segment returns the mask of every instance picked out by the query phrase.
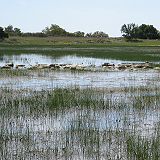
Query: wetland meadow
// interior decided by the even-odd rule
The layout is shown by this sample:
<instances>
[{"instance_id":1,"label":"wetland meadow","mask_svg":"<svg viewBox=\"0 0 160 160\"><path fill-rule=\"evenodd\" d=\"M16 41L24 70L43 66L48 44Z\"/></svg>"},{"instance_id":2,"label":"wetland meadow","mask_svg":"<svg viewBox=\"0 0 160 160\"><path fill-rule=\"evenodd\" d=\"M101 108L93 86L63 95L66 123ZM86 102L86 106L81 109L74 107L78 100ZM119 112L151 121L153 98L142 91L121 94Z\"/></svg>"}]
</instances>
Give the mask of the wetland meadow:
<instances>
[{"instance_id":1,"label":"wetland meadow","mask_svg":"<svg viewBox=\"0 0 160 160\"><path fill-rule=\"evenodd\" d=\"M160 48L158 40L152 41L147 40L143 42L127 42L119 40L108 40L105 44L91 43L85 43L79 38L75 43L71 41L61 44L60 40L43 39L43 43L38 41L25 39L20 45L21 40L10 39L0 44L0 160L160 160ZM12 64L11 68L7 67Z\"/></svg>"}]
</instances>

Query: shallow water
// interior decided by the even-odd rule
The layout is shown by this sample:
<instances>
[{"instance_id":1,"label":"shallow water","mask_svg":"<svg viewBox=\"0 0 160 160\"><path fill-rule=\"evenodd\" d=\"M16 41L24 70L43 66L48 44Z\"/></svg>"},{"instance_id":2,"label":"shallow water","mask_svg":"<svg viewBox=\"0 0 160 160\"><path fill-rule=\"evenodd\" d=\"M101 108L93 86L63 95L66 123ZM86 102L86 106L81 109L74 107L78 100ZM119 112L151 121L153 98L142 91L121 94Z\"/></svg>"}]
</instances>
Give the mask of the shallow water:
<instances>
[{"instance_id":1,"label":"shallow water","mask_svg":"<svg viewBox=\"0 0 160 160\"><path fill-rule=\"evenodd\" d=\"M84 88L85 87L114 88L138 86L151 86L153 85L160 86L160 82L159 81L160 77L158 72L150 70L134 71L122 71L106 72L108 71L102 72L93 71L98 70L98 66L100 66L104 63L118 64L125 63L130 63L130 61L126 61L107 59L87 57L80 57L75 55L71 55L58 57L47 56L38 54L21 54L19 55L5 55L0 58L0 67L8 63L21 64L25 64L26 67L35 66L33 65L40 64L82 64L85 66L89 66L94 65L97 67L91 69L91 72L86 71L84 72L77 72L58 70L60 71L50 71L42 70L37 72L33 71L33 73L28 76L10 77L0 77L0 86L5 87L13 88L15 89L26 88L39 90L44 89L51 89L57 87L64 87L72 85L72 86L76 85ZM136 61L133 62L136 63ZM102 68L99 69L102 70Z\"/></svg>"},{"instance_id":2,"label":"shallow water","mask_svg":"<svg viewBox=\"0 0 160 160\"><path fill-rule=\"evenodd\" d=\"M48 56L37 54L22 54L18 55L5 55L1 57L0 58L0 66L3 66L8 63L14 63L15 65L19 64L23 64L27 67L29 67L38 64L55 64L53 63L60 64L82 64L85 66L95 65L96 66L100 66L104 63L118 64L125 63L129 63L132 61L126 61L110 59L95 58L89 57L82 57L74 55L70 56L71 55L66 56L56 57L52 56ZM136 62L135 60L134 62ZM140 63L139 61L138 63Z\"/></svg>"},{"instance_id":3,"label":"shallow water","mask_svg":"<svg viewBox=\"0 0 160 160\"><path fill-rule=\"evenodd\" d=\"M34 114L30 115L30 109L25 106L23 111L23 106L19 106L19 111L18 109L15 115L12 109L5 115L0 115L1 140L2 145L0 154L3 158L10 159L20 160L19 156L20 157L31 159L43 159L45 160L47 155L49 160L59 159L93 159L92 156L99 154L99 159L107 159L107 154L113 159L118 154L124 158L124 154L126 157L126 150L121 148L124 147L123 141L127 138L122 136L121 134L133 134L133 130L135 135L144 137L148 139L154 135L156 126L159 122L160 118L159 110L131 110L134 109L129 107L122 109L118 109L112 108L103 110L96 107L96 109L89 108L85 108L81 109L76 106L72 106L72 108L68 109L58 109L57 114L50 112L47 107L41 114L36 113L39 109L34 109ZM72 151L69 155L64 151L65 147L68 151ZM98 152L94 152L93 148ZM89 154L86 150L90 150ZM98 137L99 142L96 141ZM122 143L120 146L117 144ZM111 153L113 149L114 153ZM70 157L68 158L64 157L64 156ZM120 147L121 151L119 151Z\"/></svg>"},{"instance_id":4,"label":"shallow water","mask_svg":"<svg viewBox=\"0 0 160 160\"><path fill-rule=\"evenodd\" d=\"M23 93L22 89L37 90L42 90L46 91L47 89L71 87L77 86L81 88L91 87L101 89L122 89L131 87L136 88L143 86L154 90L141 93L134 93L130 92L121 93L122 91L115 93L106 92L104 98L110 97L111 101L116 101L113 105L109 103L110 108L100 109L100 106L96 106L94 109L85 107L81 109L77 106L73 106L70 108L59 108L56 110L49 110L43 100L38 104L31 104L29 108L27 100L25 103L13 101L13 99L15 92L5 94L10 95L12 100L8 101L7 96L3 95L3 90L2 92L0 112L0 145L0 156L4 159L20 160L31 159L35 160L38 159L50 160L55 159L87 159L119 159L115 156L120 155L122 159L126 159L126 149L123 150L126 144L118 145L124 142L126 133L139 135L148 139L153 136L160 120L159 99L152 103L151 99L149 99L151 106L146 105L146 100L141 101L145 104L144 109L135 109L130 102L135 103L130 100L141 94L144 96L156 97L160 96L153 88L160 88L160 72L151 70L127 71L92 72L84 71L77 72L58 70L40 70L36 71L28 71L29 74L22 76L12 76L0 77L0 86L3 87L20 90L21 97ZM31 54L23 54L16 56L2 56L0 62L0 66L13 62L15 64L24 64L28 67L37 63L46 64L56 63L61 64L84 64L85 66L94 65L99 66L106 62L117 64L126 62L117 60L71 56L55 57L46 56ZM122 108L119 108L118 102L122 102ZM10 104L10 108L4 104ZM44 108L40 106L44 103ZM126 108L125 103L129 103ZM30 95L30 91L29 93L26 97Z\"/></svg>"},{"instance_id":5,"label":"shallow water","mask_svg":"<svg viewBox=\"0 0 160 160\"><path fill-rule=\"evenodd\" d=\"M50 89L58 87L62 87L75 86L75 85L79 86L83 88L87 87L100 88L116 88L137 86L146 86L150 87L155 86L159 87L160 85L160 76L159 72L153 71L138 71L108 72L82 72L60 71L55 71L47 72L44 70L40 71L37 72L39 73L33 72L32 76L14 77L0 77L0 86L2 87L6 87L14 89L19 89L24 88L40 90L43 89Z\"/></svg>"}]
</instances>

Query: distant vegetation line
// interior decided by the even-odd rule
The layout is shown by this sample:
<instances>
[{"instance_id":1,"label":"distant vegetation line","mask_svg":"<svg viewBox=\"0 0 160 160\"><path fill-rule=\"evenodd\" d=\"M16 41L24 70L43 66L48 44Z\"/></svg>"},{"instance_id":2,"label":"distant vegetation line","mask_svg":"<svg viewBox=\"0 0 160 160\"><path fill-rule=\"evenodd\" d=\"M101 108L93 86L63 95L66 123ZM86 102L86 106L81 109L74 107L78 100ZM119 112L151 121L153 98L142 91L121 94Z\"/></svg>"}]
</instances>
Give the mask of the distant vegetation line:
<instances>
[{"instance_id":1,"label":"distant vegetation line","mask_svg":"<svg viewBox=\"0 0 160 160\"><path fill-rule=\"evenodd\" d=\"M4 27L0 27L0 40L4 40L6 38L15 36L24 37L82 37L109 38L109 35L106 33L102 31L96 31L93 33L85 33L81 31L79 31L72 33L67 31L56 24L50 24L52 25L48 27L48 26L40 32L22 32L20 28L15 28L11 25L8 26L3 28ZM153 25L149 25L143 24L139 26L134 23L130 23L132 24L126 24L122 25L121 30L122 35L126 40L130 41L134 41L138 39L160 39L160 31L156 29Z\"/></svg>"},{"instance_id":2,"label":"distant vegetation line","mask_svg":"<svg viewBox=\"0 0 160 160\"><path fill-rule=\"evenodd\" d=\"M160 31L156 29L153 25L149 25L143 24L139 26L134 23L130 23L132 24L126 24L128 25L124 24L121 28L121 32L124 34L122 36L129 40L138 39L160 39Z\"/></svg>"},{"instance_id":3,"label":"distant vegetation line","mask_svg":"<svg viewBox=\"0 0 160 160\"><path fill-rule=\"evenodd\" d=\"M49 28L48 26L40 32L33 32L35 33L29 32L23 33L20 28L15 28L11 25L8 25L10 26L4 28L0 27L0 36L1 34L0 38L3 39L1 38L6 38L10 36L14 36L31 37L48 37L50 36L59 37L63 36L61 37L103 37L107 38L110 36L104 32L100 31L96 31L93 33L86 33L85 35L85 33L81 31L73 32L75 33L67 32L66 30L55 24L51 24L51 25Z\"/></svg>"}]
</instances>

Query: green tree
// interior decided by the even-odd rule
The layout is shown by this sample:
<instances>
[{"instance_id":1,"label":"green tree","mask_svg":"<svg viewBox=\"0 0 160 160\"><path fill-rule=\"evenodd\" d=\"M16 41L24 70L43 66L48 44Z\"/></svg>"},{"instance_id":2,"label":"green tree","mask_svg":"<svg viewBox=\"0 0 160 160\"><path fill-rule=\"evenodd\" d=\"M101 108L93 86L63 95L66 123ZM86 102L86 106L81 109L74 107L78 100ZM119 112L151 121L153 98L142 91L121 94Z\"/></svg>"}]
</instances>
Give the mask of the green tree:
<instances>
[{"instance_id":1,"label":"green tree","mask_svg":"<svg viewBox=\"0 0 160 160\"><path fill-rule=\"evenodd\" d=\"M108 34L105 33L101 31L97 31L93 33L92 36L92 37L101 38L108 38L109 37Z\"/></svg>"},{"instance_id":2,"label":"green tree","mask_svg":"<svg viewBox=\"0 0 160 160\"><path fill-rule=\"evenodd\" d=\"M92 37L92 33L88 33L84 36L87 37Z\"/></svg>"},{"instance_id":3,"label":"green tree","mask_svg":"<svg viewBox=\"0 0 160 160\"><path fill-rule=\"evenodd\" d=\"M6 27L5 28L5 32L9 34L8 35L12 36L14 32L13 27L14 26L10 25Z\"/></svg>"},{"instance_id":4,"label":"green tree","mask_svg":"<svg viewBox=\"0 0 160 160\"><path fill-rule=\"evenodd\" d=\"M42 32L47 35L50 36L66 36L67 34L67 32L62 28L55 24L51 24L51 26L50 27L46 27Z\"/></svg>"},{"instance_id":5,"label":"green tree","mask_svg":"<svg viewBox=\"0 0 160 160\"><path fill-rule=\"evenodd\" d=\"M15 28L11 25L10 25L5 28L5 32L8 33L9 36L20 36L22 34L20 29L19 28Z\"/></svg>"},{"instance_id":6,"label":"green tree","mask_svg":"<svg viewBox=\"0 0 160 160\"><path fill-rule=\"evenodd\" d=\"M6 27L5 30L6 33L10 34L14 32L13 26L11 25L10 25Z\"/></svg>"},{"instance_id":7,"label":"green tree","mask_svg":"<svg viewBox=\"0 0 160 160\"><path fill-rule=\"evenodd\" d=\"M84 37L85 33L80 31L75 32L73 33L75 37Z\"/></svg>"},{"instance_id":8,"label":"green tree","mask_svg":"<svg viewBox=\"0 0 160 160\"><path fill-rule=\"evenodd\" d=\"M14 35L18 36L22 36L20 35L22 34L20 29L18 28L14 28Z\"/></svg>"},{"instance_id":9,"label":"green tree","mask_svg":"<svg viewBox=\"0 0 160 160\"><path fill-rule=\"evenodd\" d=\"M143 39L158 39L160 35L159 36L159 31L152 25L141 24L143 25L139 26L138 31L138 38Z\"/></svg>"},{"instance_id":10,"label":"green tree","mask_svg":"<svg viewBox=\"0 0 160 160\"><path fill-rule=\"evenodd\" d=\"M158 30L152 25L149 25L143 24L139 26L134 24L135 23L130 23L132 24L126 24L128 25L124 24L121 28L121 32L124 34L122 36L128 39L138 38L141 39L158 39L160 38L160 34Z\"/></svg>"},{"instance_id":11,"label":"green tree","mask_svg":"<svg viewBox=\"0 0 160 160\"><path fill-rule=\"evenodd\" d=\"M122 36L128 39L130 39L137 38L138 26L134 23L130 23L132 24L126 24L128 25L124 24L121 28L121 33L123 33L123 35Z\"/></svg>"},{"instance_id":12,"label":"green tree","mask_svg":"<svg viewBox=\"0 0 160 160\"><path fill-rule=\"evenodd\" d=\"M2 27L0 27L0 40L3 40L4 38L8 38L8 34L4 31Z\"/></svg>"},{"instance_id":13,"label":"green tree","mask_svg":"<svg viewBox=\"0 0 160 160\"><path fill-rule=\"evenodd\" d=\"M44 27L46 28L42 30L42 33L47 34L45 35L49 34L50 30L48 26L46 27Z\"/></svg>"}]
</instances>

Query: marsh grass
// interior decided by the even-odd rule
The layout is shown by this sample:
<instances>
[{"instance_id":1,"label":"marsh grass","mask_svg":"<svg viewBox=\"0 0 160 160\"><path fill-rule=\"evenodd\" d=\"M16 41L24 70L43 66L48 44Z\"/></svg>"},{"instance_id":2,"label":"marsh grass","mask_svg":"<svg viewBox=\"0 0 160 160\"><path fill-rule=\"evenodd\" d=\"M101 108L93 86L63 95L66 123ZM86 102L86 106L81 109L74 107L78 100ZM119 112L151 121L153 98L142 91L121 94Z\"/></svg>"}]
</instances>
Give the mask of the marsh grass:
<instances>
[{"instance_id":1,"label":"marsh grass","mask_svg":"<svg viewBox=\"0 0 160 160\"><path fill-rule=\"evenodd\" d=\"M8 160L23 160L30 159L35 160L39 159L43 160L68 159L99 160L107 159L112 160L128 159L133 160L155 160L159 159L160 147L160 142L159 138L160 132L159 126L160 118L160 90L156 83L159 82L159 77L156 77L152 87L148 86L140 87L128 87L116 89L101 89L88 87L86 89L75 86L64 88L56 88L49 90L43 89L39 91L28 89L15 89L0 87L0 158ZM147 61L160 62L159 52L160 53L159 41L126 42L121 39L106 39L100 44L97 39L84 39L79 38L75 39L63 37L59 38L17 38L15 37L0 44L0 55L19 55L25 53L30 54L32 53L50 56L54 58L66 55L72 55L101 58L105 58L134 61ZM28 78L34 76L41 77L47 77L52 72L47 70L27 70L0 70L0 77L24 77ZM159 68L159 63L155 65Z\"/></svg>"},{"instance_id":2,"label":"marsh grass","mask_svg":"<svg viewBox=\"0 0 160 160\"><path fill-rule=\"evenodd\" d=\"M28 70L26 69L1 69L0 72L0 76L5 77L16 77L25 76L29 76L30 74Z\"/></svg>"},{"instance_id":3,"label":"marsh grass","mask_svg":"<svg viewBox=\"0 0 160 160\"><path fill-rule=\"evenodd\" d=\"M158 160L160 155L160 146L159 129L151 139L145 138L146 137L128 135L126 139L127 149L127 156L129 160L135 159L138 160L144 160L142 159L148 160L152 159L153 160Z\"/></svg>"},{"instance_id":4,"label":"marsh grass","mask_svg":"<svg viewBox=\"0 0 160 160\"><path fill-rule=\"evenodd\" d=\"M119 93L119 95L115 97L114 91L109 94L104 90L98 90L91 88L82 89L76 86L71 88L56 88L53 90L46 90L36 91L32 90L18 91L6 88L1 88L0 97L0 146L0 156L4 159L11 159L15 160L24 159L89 159L134 159L139 160L146 159L150 160L158 158L159 154L159 103L160 105L159 87L152 91L154 93L150 98L145 93L149 92L149 88L139 87L140 88L122 89L124 91ZM146 124L149 123L147 118L148 116L152 118L151 124ZM142 127L146 125L146 128Z\"/></svg>"}]
</instances>

